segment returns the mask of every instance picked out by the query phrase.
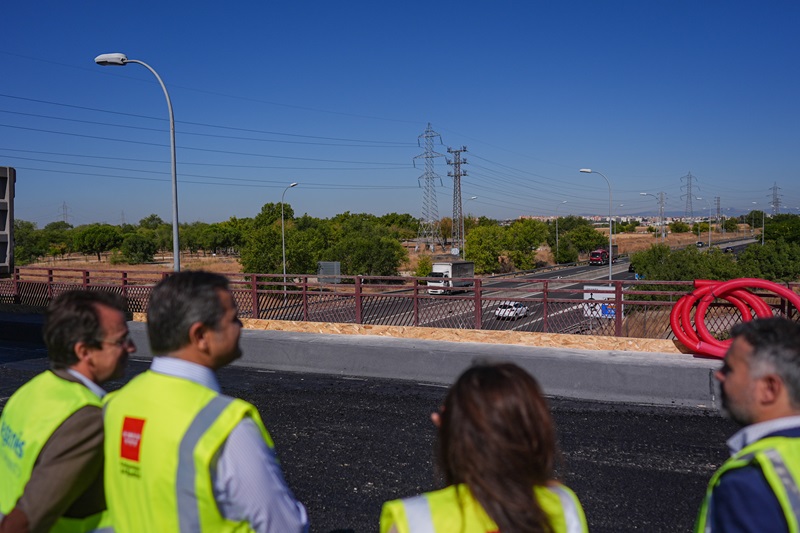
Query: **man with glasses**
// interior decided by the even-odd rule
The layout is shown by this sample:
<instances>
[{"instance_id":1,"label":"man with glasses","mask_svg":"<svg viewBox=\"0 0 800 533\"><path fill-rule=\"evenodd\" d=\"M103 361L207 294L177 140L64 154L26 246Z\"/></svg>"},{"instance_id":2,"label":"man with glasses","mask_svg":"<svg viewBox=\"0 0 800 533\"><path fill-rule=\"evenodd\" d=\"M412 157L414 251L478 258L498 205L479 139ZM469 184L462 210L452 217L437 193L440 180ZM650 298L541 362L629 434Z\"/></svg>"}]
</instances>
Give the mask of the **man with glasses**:
<instances>
[{"instance_id":1,"label":"man with glasses","mask_svg":"<svg viewBox=\"0 0 800 533\"><path fill-rule=\"evenodd\" d=\"M798 531L798 516L800 512L800 381L800 324L783 318L767 318L741 323L731 330L732 343L725 357L723 367L714 374L720 385L723 412L743 427L727 441L732 457L725 462L712 477L696 525L696 532L781 532Z\"/></svg>"},{"instance_id":2,"label":"man with glasses","mask_svg":"<svg viewBox=\"0 0 800 533\"><path fill-rule=\"evenodd\" d=\"M296 500L286 484L269 435L256 408L248 402L222 394L216 373L242 355L239 343L242 325L226 277L204 271L185 271L168 276L155 287L148 302L147 321L148 336L154 357L151 368L108 397L105 410L105 487L109 511L116 533L253 531L261 533L299 533L309 530L305 507Z\"/></svg>"},{"instance_id":3,"label":"man with glasses","mask_svg":"<svg viewBox=\"0 0 800 533\"><path fill-rule=\"evenodd\" d=\"M103 291L76 290L64 293L55 299L46 312L43 334L52 368L40 374L24 385L7 401L0 419L0 533L36 531L100 531L108 526L103 484L103 437L102 398L106 392L98 385L123 376L129 354L137 350L129 335L125 314L126 302L121 296Z\"/></svg>"}]
</instances>

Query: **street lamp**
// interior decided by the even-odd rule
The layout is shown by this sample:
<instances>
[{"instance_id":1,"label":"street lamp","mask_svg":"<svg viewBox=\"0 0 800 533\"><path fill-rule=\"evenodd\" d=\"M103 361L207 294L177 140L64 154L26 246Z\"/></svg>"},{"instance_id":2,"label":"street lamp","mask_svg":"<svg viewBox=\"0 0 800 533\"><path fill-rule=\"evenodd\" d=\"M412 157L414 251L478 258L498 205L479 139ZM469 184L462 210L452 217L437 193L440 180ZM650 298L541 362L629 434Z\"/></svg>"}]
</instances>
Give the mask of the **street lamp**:
<instances>
[{"instance_id":1,"label":"street lamp","mask_svg":"<svg viewBox=\"0 0 800 533\"><path fill-rule=\"evenodd\" d=\"M283 281L284 303L285 303L287 299L286 286L286 263L285 240L284 213L284 198L286 193L289 189L294 187L298 185L298 182L293 182L285 188L282 194L281 201L281 218L282 240L282 252L283 274Z\"/></svg>"},{"instance_id":2,"label":"street lamp","mask_svg":"<svg viewBox=\"0 0 800 533\"><path fill-rule=\"evenodd\" d=\"M608 251L609 263L609 284L612 284L612 273L613 251L613 247L612 240L613 236L612 213L612 191L610 182L605 175L597 171L593 171L592 169L585 168L580 170L581 173L595 173L604 178L607 183L609 191L609 247Z\"/></svg>"},{"instance_id":3,"label":"street lamp","mask_svg":"<svg viewBox=\"0 0 800 533\"><path fill-rule=\"evenodd\" d=\"M95 58L95 62L99 65L104 66L124 66L129 63L134 63L142 65L150 71L157 79L165 95L169 113L171 150L172 192L172 205L173 242L174 268L175 273L180 271L180 258L178 208L177 187L176 156L174 116L170 97L166 87L159 75L152 67L142 61L132 59L128 59L126 55L121 53L100 54Z\"/></svg>"},{"instance_id":4,"label":"street lamp","mask_svg":"<svg viewBox=\"0 0 800 533\"><path fill-rule=\"evenodd\" d=\"M655 198L659 203L659 226L661 237L662 243L664 240L664 229L663 210L660 198L651 193L641 192L640 195L647 196L651 196Z\"/></svg>"},{"instance_id":5,"label":"street lamp","mask_svg":"<svg viewBox=\"0 0 800 533\"><path fill-rule=\"evenodd\" d=\"M766 210L762 209L762 226L761 245L763 246L765 242L765 211ZM752 233L754 233L754 220L752 226L751 224ZM751 202L752 204L757 205L757 202ZM769 207L773 207L771 204Z\"/></svg>"},{"instance_id":6,"label":"street lamp","mask_svg":"<svg viewBox=\"0 0 800 533\"><path fill-rule=\"evenodd\" d=\"M559 240L558 217L558 208L562 205L568 202L566 200L561 202L561 203L556 205L556 212L555 210L556 218L556 249L557 247L555 259L557 265L558 264L559 264L558 258L559 252Z\"/></svg>"},{"instance_id":7,"label":"street lamp","mask_svg":"<svg viewBox=\"0 0 800 533\"><path fill-rule=\"evenodd\" d=\"M466 259L465 255L466 239L464 220L464 215L462 211L461 218L461 237L462 241L461 246L461 253L462 259ZM476 196L472 196L464 201L464 206L468 201L475 200L479 197Z\"/></svg>"},{"instance_id":8,"label":"street lamp","mask_svg":"<svg viewBox=\"0 0 800 533\"><path fill-rule=\"evenodd\" d=\"M704 200L706 203L708 207L708 221L709 233L708 231L709 239L708 244L709 248L711 247L712 243L712 237L711 233L712 229L711 224L711 206L708 200L701 197L698 197L695 199L700 200Z\"/></svg>"}]
</instances>

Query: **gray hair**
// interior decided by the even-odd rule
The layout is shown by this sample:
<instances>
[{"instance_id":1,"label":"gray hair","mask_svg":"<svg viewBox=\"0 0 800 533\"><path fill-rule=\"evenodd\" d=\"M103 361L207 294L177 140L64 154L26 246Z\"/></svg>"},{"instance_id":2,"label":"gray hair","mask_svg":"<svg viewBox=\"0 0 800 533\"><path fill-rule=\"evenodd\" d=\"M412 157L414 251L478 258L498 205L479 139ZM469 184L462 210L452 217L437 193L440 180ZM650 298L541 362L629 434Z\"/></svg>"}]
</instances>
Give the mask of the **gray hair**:
<instances>
[{"instance_id":1,"label":"gray hair","mask_svg":"<svg viewBox=\"0 0 800 533\"><path fill-rule=\"evenodd\" d=\"M773 317L774 318L758 319L736 325L731 331L731 338L742 337L752 348L749 367L753 377L757 378L773 372L780 377L786 386L790 400L795 407L800 407L800 324L785 318Z\"/></svg>"},{"instance_id":2,"label":"gray hair","mask_svg":"<svg viewBox=\"0 0 800 533\"><path fill-rule=\"evenodd\" d=\"M218 274L202 271L185 271L168 276L157 284L150 296L147 314L147 327L149 340L153 354L161 356L189 345L189 332L192 325L199 322L210 328L217 328L225 312L218 292L230 290L227 278Z\"/></svg>"}]
</instances>

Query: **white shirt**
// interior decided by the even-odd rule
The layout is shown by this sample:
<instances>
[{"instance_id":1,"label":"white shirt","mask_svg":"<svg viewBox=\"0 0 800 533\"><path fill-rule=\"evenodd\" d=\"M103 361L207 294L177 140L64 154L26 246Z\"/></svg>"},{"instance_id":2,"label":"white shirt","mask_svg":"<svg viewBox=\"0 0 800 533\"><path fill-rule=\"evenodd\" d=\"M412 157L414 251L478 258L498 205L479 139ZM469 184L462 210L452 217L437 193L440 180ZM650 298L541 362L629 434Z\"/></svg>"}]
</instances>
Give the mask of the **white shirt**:
<instances>
[{"instance_id":1,"label":"white shirt","mask_svg":"<svg viewBox=\"0 0 800 533\"><path fill-rule=\"evenodd\" d=\"M285 482L274 451L267 446L259 429L252 419L246 417L233 430L212 463L211 474L215 498L223 517L233 521L247 521L252 529L260 533L280 533L307 532L309 524L305 507L295 499ZM215 374L211 369L194 363L167 356L154 357L150 370L155 372L188 380L220 393L220 387Z\"/></svg>"}]
</instances>

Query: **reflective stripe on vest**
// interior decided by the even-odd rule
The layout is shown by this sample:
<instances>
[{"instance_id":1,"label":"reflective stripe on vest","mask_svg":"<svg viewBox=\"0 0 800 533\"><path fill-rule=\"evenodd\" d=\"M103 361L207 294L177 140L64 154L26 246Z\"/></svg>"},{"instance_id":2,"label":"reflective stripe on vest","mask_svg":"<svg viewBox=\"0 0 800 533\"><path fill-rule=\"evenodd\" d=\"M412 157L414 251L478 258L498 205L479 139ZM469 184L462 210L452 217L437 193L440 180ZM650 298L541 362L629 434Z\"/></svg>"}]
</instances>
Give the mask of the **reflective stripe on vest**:
<instances>
[{"instance_id":1,"label":"reflective stripe on vest","mask_svg":"<svg viewBox=\"0 0 800 533\"><path fill-rule=\"evenodd\" d=\"M552 492L558 495L562 507L566 525L566 533L579 533L583 532L583 526L579 509L573 495L562 487L546 487Z\"/></svg>"},{"instance_id":2,"label":"reflective stripe on vest","mask_svg":"<svg viewBox=\"0 0 800 533\"><path fill-rule=\"evenodd\" d=\"M411 533L436 533L430 501L426 494L401 500L405 515L407 530ZM565 525L564 533L581 533L585 531L583 516L579 503L571 491L562 486L547 486L547 490L557 496L560 503Z\"/></svg>"},{"instance_id":3,"label":"reflective stripe on vest","mask_svg":"<svg viewBox=\"0 0 800 533\"><path fill-rule=\"evenodd\" d=\"M188 533L200 531L200 513L197 499L195 495L195 485L196 477L194 455L195 447L201 438L231 402L232 398L224 396L217 396L208 403L198 414L189 427L180 444L177 476L176 493L180 528L181 532Z\"/></svg>"},{"instance_id":4,"label":"reflective stripe on vest","mask_svg":"<svg viewBox=\"0 0 800 533\"><path fill-rule=\"evenodd\" d=\"M416 533L435 533L431 511L428 499L424 496L418 496L403 500L409 531Z\"/></svg>"},{"instance_id":5,"label":"reflective stripe on vest","mask_svg":"<svg viewBox=\"0 0 800 533\"><path fill-rule=\"evenodd\" d=\"M272 441L255 407L245 401L225 396L187 379L147 371L131 380L125 387L108 395L105 410L105 479L106 499L116 531L123 533L137 533L145 531L198 532L242 532L251 530L245 521L230 520L221 514L215 498L212 474L214 460L235 427L246 417L252 421L261 433L268 447L272 447Z\"/></svg>"},{"instance_id":6,"label":"reflective stripe on vest","mask_svg":"<svg viewBox=\"0 0 800 533\"><path fill-rule=\"evenodd\" d=\"M782 511L790 532L799 533L798 516L800 516L800 490L796 481L800 476L800 439L787 437L768 437L750 444L725 462L714 474L709 482L704 501L700 508L695 526L695 532L709 533L713 531L709 517L713 515L714 501L714 491L724 474L731 470L746 467L758 467L775 496Z\"/></svg>"},{"instance_id":7,"label":"reflective stripe on vest","mask_svg":"<svg viewBox=\"0 0 800 533\"><path fill-rule=\"evenodd\" d=\"M794 512L795 516L800 516L800 491L795 481L789 472L783 459L777 450L773 449L764 451L764 455L769 459L785 490L789 500L791 507Z\"/></svg>"}]
</instances>

